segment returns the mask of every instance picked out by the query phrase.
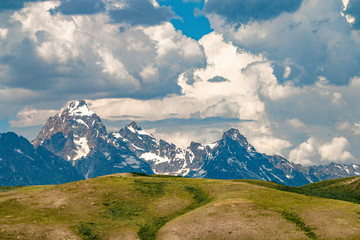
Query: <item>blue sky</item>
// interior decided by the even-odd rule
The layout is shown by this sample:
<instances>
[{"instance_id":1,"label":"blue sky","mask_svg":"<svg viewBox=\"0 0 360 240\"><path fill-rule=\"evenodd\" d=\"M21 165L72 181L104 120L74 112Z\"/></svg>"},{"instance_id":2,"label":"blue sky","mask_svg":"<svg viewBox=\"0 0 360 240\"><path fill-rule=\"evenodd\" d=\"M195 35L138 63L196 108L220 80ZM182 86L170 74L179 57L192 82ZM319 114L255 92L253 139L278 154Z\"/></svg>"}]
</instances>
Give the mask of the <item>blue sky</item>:
<instances>
[{"instance_id":1,"label":"blue sky","mask_svg":"<svg viewBox=\"0 0 360 240\"><path fill-rule=\"evenodd\" d=\"M360 111L358 107L360 86L360 41L359 12L360 0L227 0L80 0L61 0L57 1L37 0L2 0L0 4L0 132L14 131L31 139L35 136L49 117L59 112L66 102L76 99L86 99L89 105L106 123L109 130L115 131L134 119L147 130L157 136L186 148L192 140L204 143L213 142L220 138L223 132L232 127L238 128L259 151L271 154L280 154L297 163L308 164L326 164L330 162L359 163L360 155Z\"/></svg>"},{"instance_id":2,"label":"blue sky","mask_svg":"<svg viewBox=\"0 0 360 240\"><path fill-rule=\"evenodd\" d=\"M198 40L203 36L211 32L210 24L208 20L202 11L204 6L204 0L183 2L182 0L162 0L158 2L162 6L168 6L172 8L174 12L177 17L174 18L170 21L174 26L177 30L182 30L183 34L196 40Z\"/></svg>"}]
</instances>

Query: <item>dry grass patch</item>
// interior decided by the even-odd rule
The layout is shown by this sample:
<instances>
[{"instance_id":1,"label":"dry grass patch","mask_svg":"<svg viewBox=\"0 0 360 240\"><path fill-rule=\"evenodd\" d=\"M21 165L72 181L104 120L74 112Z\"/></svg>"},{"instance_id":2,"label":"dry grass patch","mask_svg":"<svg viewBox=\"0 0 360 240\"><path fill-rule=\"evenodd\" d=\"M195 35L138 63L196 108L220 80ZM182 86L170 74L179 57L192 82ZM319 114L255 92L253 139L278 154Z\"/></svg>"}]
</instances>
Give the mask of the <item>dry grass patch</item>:
<instances>
[{"instance_id":1,"label":"dry grass patch","mask_svg":"<svg viewBox=\"0 0 360 240\"><path fill-rule=\"evenodd\" d=\"M38 225L34 224L18 224L12 225L0 224L0 239L15 239L32 240L36 239L37 240L49 239L56 240L80 240L80 238L73 232L69 229L63 226Z\"/></svg>"},{"instance_id":2,"label":"dry grass patch","mask_svg":"<svg viewBox=\"0 0 360 240\"><path fill-rule=\"evenodd\" d=\"M118 228L120 229L115 229L112 231L108 232L108 234L106 234L105 239L112 240L140 240L140 239L137 234L137 230L133 228L134 229L128 228Z\"/></svg>"},{"instance_id":3,"label":"dry grass patch","mask_svg":"<svg viewBox=\"0 0 360 240\"><path fill-rule=\"evenodd\" d=\"M58 208L62 206L66 205L69 203L68 199L68 195L66 194L62 191L58 189L54 189L52 190L44 191L39 194L28 194L23 196L20 200L21 203L26 204L36 205L39 208L45 208L43 207L50 208ZM40 196L42 197L37 197Z\"/></svg>"},{"instance_id":4,"label":"dry grass patch","mask_svg":"<svg viewBox=\"0 0 360 240\"><path fill-rule=\"evenodd\" d=\"M304 209L303 211L299 213L306 223L314 227L314 232L323 239L360 239L360 222L359 215L352 208L351 204L344 202L337 201L333 201L332 200L333 204L327 204L320 207Z\"/></svg>"},{"instance_id":5,"label":"dry grass patch","mask_svg":"<svg viewBox=\"0 0 360 240\"><path fill-rule=\"evenodd\" d=\"M165 216L174 214L180 211L188 206L192 203L191 199L178 197L179 196L168 196L160 198L157 201L150 205L150 209L154 209L154 213L155 211L159 217L163 217Z\"/></svg>"},{"instance_id":6,"label":"dry grass patch","mask_svg":"<svg viewBox=\"0 0 360 240\"><path fill-rule=\"evenodd\" d=\"M288 222L278 213L261 208L251 202L244 199L231 199L218 202L212 203L179 217L165 225L159 232L158 239L170 239L174 240L187 239L235 239L239 240L246 239L305 239L307 238L302 231L298 230L294 225Z\"/></svg>"}]
</instances>

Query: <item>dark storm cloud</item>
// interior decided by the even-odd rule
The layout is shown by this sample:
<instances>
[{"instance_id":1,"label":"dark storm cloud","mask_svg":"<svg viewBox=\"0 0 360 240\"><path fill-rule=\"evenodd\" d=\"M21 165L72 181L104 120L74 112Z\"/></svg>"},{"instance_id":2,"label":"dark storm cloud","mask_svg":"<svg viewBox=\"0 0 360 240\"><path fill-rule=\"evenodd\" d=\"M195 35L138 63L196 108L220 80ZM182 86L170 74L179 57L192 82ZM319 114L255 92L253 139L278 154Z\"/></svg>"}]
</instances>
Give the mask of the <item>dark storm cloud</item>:
<instances>
[{"instance_id":1,"label":"dark storm cloud","mask_svg":"<svg viewBox=\"0 0 360 240\"><path fill-rule=\"evenodd\" d=\"M214 13L221 16L225 18L230 22L235 22L239 23L246 24L251 21L259 21L272 19L278 16L284 12L294 12L300 7L303 0L229 0L225 1L221 0L208 0L205 5L204 10L206 14Z\"/></svg>"},{"instance_id":2,"label":"dark storm cloud","mask_svg":"<svg viewBox=\"0 0 360 240\"><path fill-rule=\"evenodd\" d=\"M17 10L23 8L25 3L28 2L33 2L44 1L42 0L1 0L0 3L0 11L5 10Z\"/></svg>"},{"instance_id":3,"label":"dark storm cloud","mask_svg":"<svg viewBox=\"0 0 360 240\"><path fill-rule=\"evenodd\" d=\"M61 0L61 5L49 11L53 14L55 14L59 12L65 15L89 15L94 14L105 11L105 5L103 1L101 0Z\"/></svg>"},{"instance_id":4,"label":"dark storm cloud","mask_svg":"<svg viewBox=\"0 0 360 240\"><path fill-rule=\"evenodd\" d=\"M350 0L348 4L347 8L345 12L345 14L348 14L354 17L355 19L355 21L353 25L352 26L358 29L360 29L360 0Z\"/></svg>"},{"instance_id":5,"label":"dark storm cloud","mask_svg":"<svg viewBox=\"0 0 360 240\"><path fill-rule=\"evenodd\" d=\"M8 79L3 79L2 82L6 81L8 86L17 88L17 87L30 89L34 90L35 89L41 90L49 87L49 81L46 81L47 78L53 76L53 66L52 66L39 58L36 53L34 43L31 39L25 38L22 42L17 45L15 49L9 54L5 55L0 58L0 63L9 67L10 71L8 75Z\"/></svg>"},{"instance_id":6,"label":"dark storm cloud","mask_svg":"<svg viewBox=\"0 0 360 240\"><path fill-rule=\"evenodd\" d=\"M0 80L0 84L12 88L21 88L39 92L52 92L50 94L53 98L60 97L80 90L82 92L90 91L91 87L86 84L84 79L90 79L95 73L96 65L90 67L85 65L83 62L73 59L63 63L47 61L39 56L36 51L36 43L28 38L23 38L25 39L13 47L11 53L0 57L0 64L7 67L8 70L7 77ZM63 93L65 88L66 94Z\"/></svg>"},{"instance_id":7,"label":"dark storm cloud","mask_svg":"<svg viewBox=\"0 0 360 240\"><path fill-rule=\"evenodd\" d=\"M114 22L120 23L124 22L133 25L142 25L149 26L156 25L169 20L175 16L173 12L170 7L163 6L155 8L152 3L148 0L128 0L126 7L119 9L115 10L111 10L109 13Z\"/></svg>"},{"instance_id":8,"label":"dark storm cloud","mask_svg":"<svg viewBox=\"0 0 360 240\"><path fill-rule=\"evenodd\" d=\"M207 80L209 81L207 82L225 82L229 81L229 80L221 76L216 76L212 78Z\"/></svg>"}]
</instances>

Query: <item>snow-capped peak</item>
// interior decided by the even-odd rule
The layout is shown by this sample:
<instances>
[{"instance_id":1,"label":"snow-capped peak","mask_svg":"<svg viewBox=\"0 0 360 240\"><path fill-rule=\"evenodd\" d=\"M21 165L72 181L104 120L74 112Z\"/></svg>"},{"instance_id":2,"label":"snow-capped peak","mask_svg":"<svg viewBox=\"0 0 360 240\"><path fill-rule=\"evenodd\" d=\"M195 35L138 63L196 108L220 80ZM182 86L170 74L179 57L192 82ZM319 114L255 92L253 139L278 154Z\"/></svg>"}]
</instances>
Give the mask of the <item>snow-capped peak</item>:
<instances>
[{"instance_id":1,"label":"snow-capped peak","mask_svg":"<svg viewBox=\"0 0 360 240\"><path fill-rule=\"evenodd\" d=\"M89 110L89 109L85 101L83 100L77 100L75 101L71 101L67 104L66 111L68 111L70 116L90 116L94 114L94 112Z\"/></svg>"},{"instance_id":2,"label":"snow-capped peak","mask_svg":"<svg viewBox=\"0 0 360 240\"><path fill-rule=\"evenodd\" d=\"M132 133L142 135L147 135L151 137L153 137L153 136L140 128L135 121L133 121L127 126L125 127L132 132Z\"/></svg>"},{"instance_id":3,"label":"snow-capped peak","mask_svg":"<svg viewBox=\"0 0 360 240\"><path fill-rule=\"evenodd\" d=\"M127 126L125 127L127 128L131 131L135 133L137 131L141 130L141 129L137 124L135 121L133 121Z\"/></svg>"},{"instance_id":4,"label":"snow-capped peak","mask_svg":"<svg viewBox=\"0 0 360 240\"><path fill-rule=\"evenodd\" d=\"M225 132L222 139L231 139L238 142L238 143L250 153L252 152L256 152L255 148L249 143L245 137L245 136L242 135L238 129L232 128Z\"/></svg>"},{"instance_id":5,"label":"snow-capped peak","mask_svg":"<svg viewBox=\"0 0 360 240\"><path fill-rule=\"evenodd\" d=\"M232 128L230 129L224 133L223 138L230 138L234 140L246 140L246 138L242 135L238 129Z\"/></svg>"}]
</instances>

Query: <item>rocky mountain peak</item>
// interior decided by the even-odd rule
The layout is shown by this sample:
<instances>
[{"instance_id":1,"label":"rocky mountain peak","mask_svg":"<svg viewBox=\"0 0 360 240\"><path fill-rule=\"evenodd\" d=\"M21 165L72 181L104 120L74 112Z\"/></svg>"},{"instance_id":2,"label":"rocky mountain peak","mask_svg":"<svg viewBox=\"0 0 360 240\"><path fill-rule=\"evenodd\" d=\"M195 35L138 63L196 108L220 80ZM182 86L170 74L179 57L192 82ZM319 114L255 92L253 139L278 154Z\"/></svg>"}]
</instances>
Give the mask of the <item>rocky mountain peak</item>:
<instances>
[{"instance_id":1,"label":"rocky mountain peak","mask_svg":"<svg viewBox=\"0 0 360 240\"><path fill-rule=\"evenodd\" d=\"M84 100L75 100L67 103L62 112L49 118L44 127L33 142L33 145L40 148L42 147L60 157L68 161L86 178L119 172L129 172L136 171L149 173L153 173L148 163L141 160L126 146L126 141L131 141L124 138L118 133L108 134L104 125L98 115L89 109L89 107ZM134 132L140 134L145 138L146 133L139 128L134 122L127 127L124 128L129 134ZM135 149L137 144L132 142L131 146Z\"/></svg>"},{"instance_id":2,"label":"rocky mountain peak","mask_svg":"<svg viewBox=\"0 0 360 240\"><path fill-rule=\"evenodd\" d=\"M24 149L30 149L33 147L32 146L28 141L28 140L21 136L20 136L13 132L9 132L5 133L0 133L0 152L1 150L5 150Z\"/></svg>"},{"instance_id":3,"label":"rocky mountain peak","mask_svg":"<svg viewBox=\"0 0 360 240\"><path fill-rule=\"evenodd\" d=\"M248 142L245 136L241 134L239 130L234 128L232 128L230 129L224 133L222 138L221 140L225 145L230 139L230 143L232 141L238 142L240 146L244 148L249 152L254 152L256 151L254 147Z\"/></svg>"},{"instance_id":4,"label":"rocky mountain peak","mask_svg":"<svg viewBox=\"0 0 360 240\"><path fill-rule=\"evenodd\" d=\"M131 128L135 130L139 130L138 131L142 130L141 127L139 127L135 121L132 121L127 127L127 128Z\"/></svg>"},{"instance_id":5,"label":"rocky mountain peak","mask_svg":"<svg viewBox=\"0 0 360 240\"><path fill-rule=\"evenodd\" d=\"M87 155L90 151L90 149L98 145L100 140L103 141L107 138L107 132L105 127L100 118L88 108L88 106L84 100L69 101L61 114L57 114L49 118L45 125L36 138L32 142L35 147L42 146L67 160L76 160Z\"/></svg>"},{"instance_id":6,"label":"rocky mountain peak","mask_svg":"<svg viewBox=\"0 0 360 240\"><path fill-rule=\"evenodd\" d=\"M197 142L191 141L190 146L189 148L192 149L196 149L200 147L201 145L202 147L202 144Z\"/></svg>"},{"instance_id":7,"label":"rocky mountain peak","mask_svg":"<svg viewBox=\"0 0 360 240\"><path fill-rule=\"evenodd\" d=\"M126 139L130 139L130 140L134 138L138 139L138 138L142 139L144 138L153 142L154 138L152 135L153 134L148 133L145 131L140 127L139 127L135 121L132 121L131 123L124 128L119 131L119 133L122 137Z\"/></svg>"},{"instance_id":8,"label":"rocky mountain peak","mask_svg":"<svg viewBox=\"0 0 360 240\"><path fill-rule=\"evenodd\" d=\"M145 152L151 152L156 151L157 147L158 147L158 143L154 137L153 136L153 135L145 131L140 128L134 120L130 124L120 130L118 134L115 134L117 138L121 138L126 144L128 148L135 152L138 157L144 153Z\"/></svg>"},{"instance_id":9,"label":"rocky mountain peak","mask_svg":"<svg viewBox=\"0 0 360 240\"><path fill-rule=\"evenodd\" d=\"M205 148L205 146L200 143L192 141L190 144L189 149L194 153L201 151L203 151Z\"/></svg>"},{"instance_id":10,"label":"rocky mountain peak","mask_svg":"<svg viewBox=\"0 0 360 240\"><path fill-rule=\"evenodd\" d=\"M230 138L234 140L238 140L245 139L246 141L246 138L242 135L238 129L232 128L227 131L225 132L224 133L222 138L224 139L227 138Z\"/></svg>"},{"instance_id":11,"label":"rocky mountain peak","mask_svg":"<svg viewBox=\"0 0 360 240\"><path fill-rule=\"evenodd\" d=\"M84 100L74 100L76 101L72 101L68 102L64 111L66 113L67 113L71 116L90 116L94 114L96 114L95 113L89 110L88 106Z\"/></svg>"}]
</instances>

